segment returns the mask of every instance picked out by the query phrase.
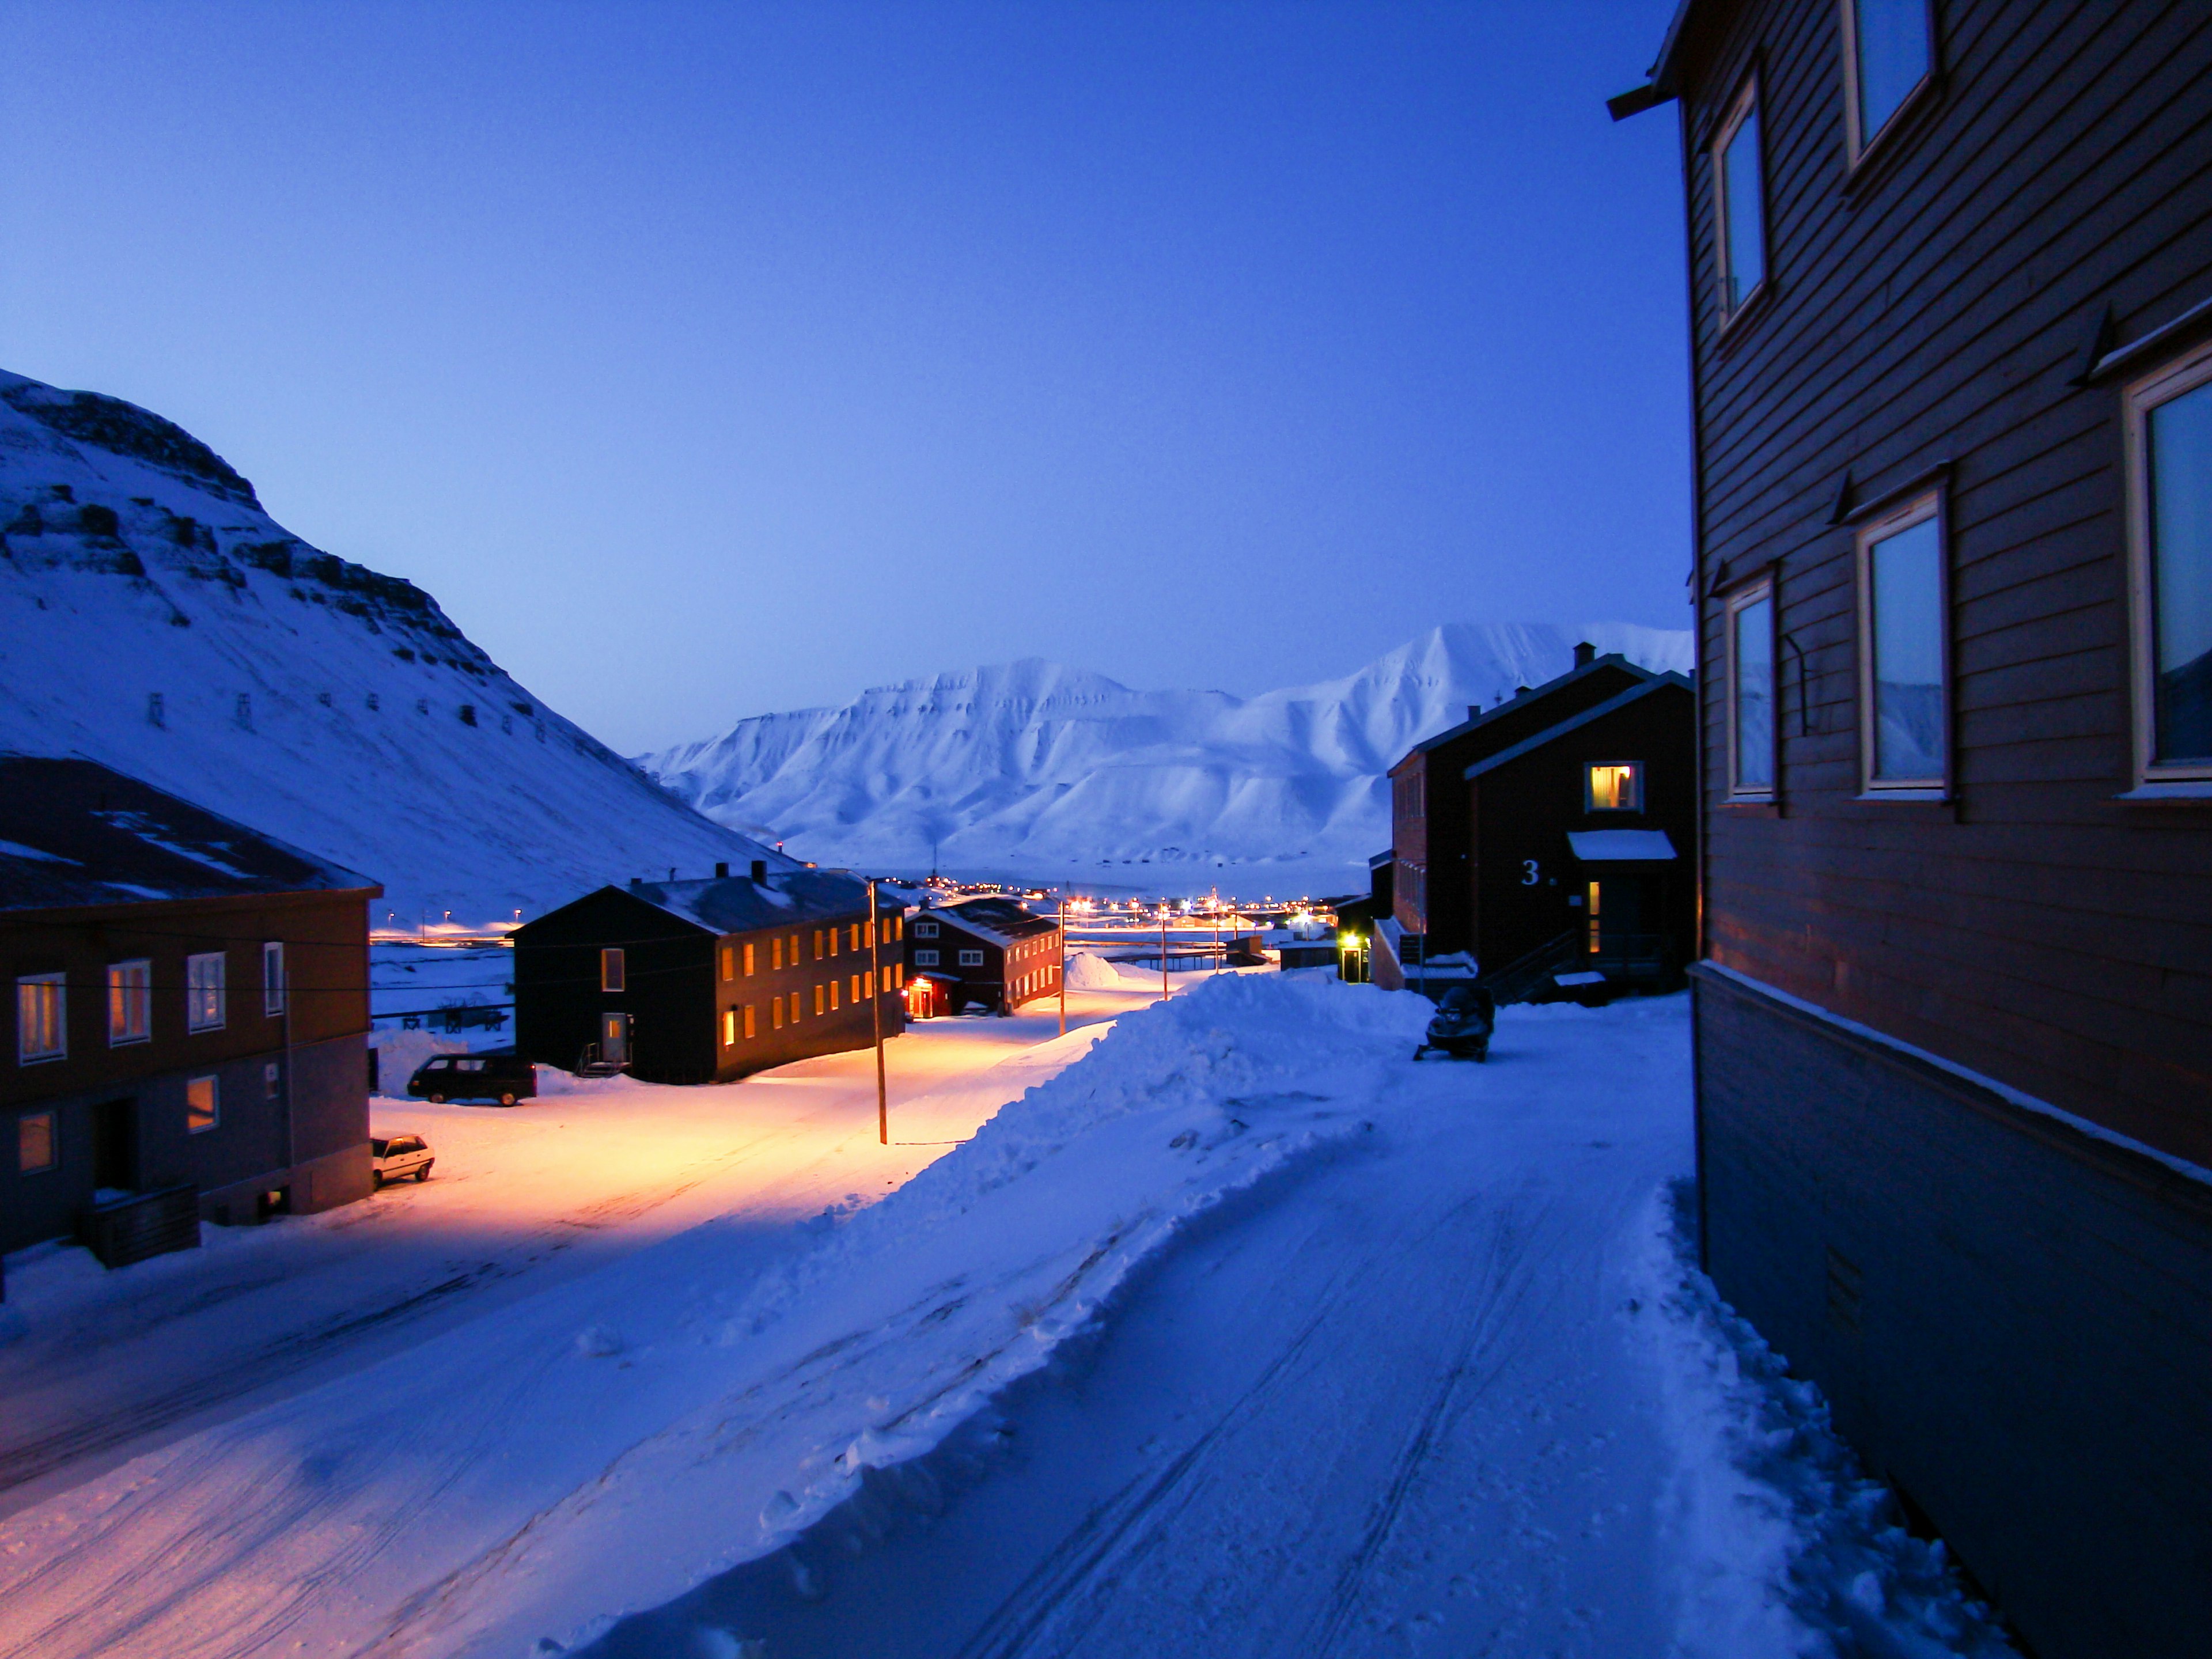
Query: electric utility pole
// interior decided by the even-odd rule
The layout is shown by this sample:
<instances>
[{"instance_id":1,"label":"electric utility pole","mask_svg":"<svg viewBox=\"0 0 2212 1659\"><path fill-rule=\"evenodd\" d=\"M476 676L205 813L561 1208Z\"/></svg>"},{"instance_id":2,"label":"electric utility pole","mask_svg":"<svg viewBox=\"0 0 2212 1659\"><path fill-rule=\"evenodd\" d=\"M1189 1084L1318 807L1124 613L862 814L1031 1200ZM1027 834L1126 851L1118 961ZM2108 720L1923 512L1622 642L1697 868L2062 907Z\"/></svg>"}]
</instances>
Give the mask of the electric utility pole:
<instances>
[{"instance_id":1,"label":"electric utility pole","mask_svg":"<svg viewBox=\"0 0 2212 1659\"><path fill-rule=\"evenodd\" d=\"M871 1000L878 1103L879 1144L888 1146L887 1094L881 997L883 989L879 945L880 923L877 908L877 883L873 878L867 881L868 918L867 926L871 961L870 981L872 993Z\"/></svg>"},{"instance_id":2,"label":"electric utility pole","mask_svg":"<svg viewBox=\"0 0 2212 1659\"><path fill-rule=\"evenodd\" d=\"M1168 948L1168 915L1166 907L1164 903L1161 913L1160 926L1163 995L1164 1000L1170 996Z\"/></svg>"},{"instance_id":3,"label":"electric utility pole","mask_svg":"<svg viewBox=\"0 0 2212 1659\"><path fill-rule=\"evenodd\" d=\"M1067 893L1063 886L1059 908L1059 942L1058 989L1060 1036L1064 1037L1066 1033L1066 988L1065 980L1066 960L1066 935Z\"/></svg>"}]
</instances>

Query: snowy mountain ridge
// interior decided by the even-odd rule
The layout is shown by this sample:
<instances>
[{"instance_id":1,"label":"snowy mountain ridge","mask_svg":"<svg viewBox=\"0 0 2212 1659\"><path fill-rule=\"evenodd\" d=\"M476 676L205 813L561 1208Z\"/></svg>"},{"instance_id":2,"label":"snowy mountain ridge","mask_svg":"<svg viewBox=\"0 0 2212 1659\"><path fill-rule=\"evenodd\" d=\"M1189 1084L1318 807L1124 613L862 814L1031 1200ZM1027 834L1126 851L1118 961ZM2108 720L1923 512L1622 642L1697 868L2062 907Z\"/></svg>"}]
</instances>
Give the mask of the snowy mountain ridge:
<instances>
[{"instance_id":1,"label":"snowy mountain ridge","mask_svg":"<svg viewBox=\"0 0 2212 1659\"><path fill-rule=\"evenodd\" d=\"M387 889L375 920L486 921L540 909L608 881L761 857L787 863L694 812L507 676L421 589L310 547L266 515L251 484L210 447L167 420L121 400L0 373L0 750L92 758L373 878Z\"/></svg>"},{"instance_id":2,"label":"snowy mountain ridge","mask_svg":"<svg viewBox=\"0 0 2212 1659\"><path fill-rule=\"evenodd\" d=\"M640 765L708 816L822 861L906 868L931 860L948 868L1051 878L1146 864L1155 884L1176 866L1182 880L1234 867L1341 884L1389 839L1387 769L1415 743L1570 665L1578 640L1656 669L1689 669L1692 635L1611 622L1573 628L1541 623L1445 623L1341 678L1240 698L1221 691L1138 691L1097 673L1031 659L869 690L846 705L742 719L721 735L640 757Z\"/></svg>"}]
</instances>

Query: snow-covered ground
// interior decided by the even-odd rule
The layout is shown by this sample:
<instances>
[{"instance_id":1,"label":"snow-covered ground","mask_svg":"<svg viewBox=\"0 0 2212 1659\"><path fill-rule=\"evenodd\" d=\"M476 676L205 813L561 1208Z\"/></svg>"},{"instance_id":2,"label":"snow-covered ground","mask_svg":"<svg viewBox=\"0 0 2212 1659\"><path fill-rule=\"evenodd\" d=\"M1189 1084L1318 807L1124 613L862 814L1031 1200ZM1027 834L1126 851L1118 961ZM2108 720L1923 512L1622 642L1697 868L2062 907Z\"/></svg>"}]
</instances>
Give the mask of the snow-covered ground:
<instances>
[{"instance_id":1,"label":"snow-covered ground","mask_svg":"<svg viewBox=\"0 0 2212 1659\"><path fill-rule=\"evenodd\" d=\"M1971 1653L1994 1643L1930 1552L1897 1531L1826 1434L1818 1409L1682 1265L1666 1200L1689 1165L1686 1022L1680 1001L1508 1013L1487 1067L1413 1062L1421 1001L1313 976L1217 976L1152 1007L1132 993L1085 994L1120 1021L1049 1039L1047 1015L925 1026L892 1051L914 1093L895 1109L896 1139L961 1145L876 1148L861 1056L816 1062L721 1091L602 1085L514 1109L381 1106L380 1127L424 1128L442 1158L429 1184L86 1285L40 1261L15 1277L29 1333L1 1357L11 1399L46 1357L94 1388L107 1363L157 1393L173 1348L203 1359L299 1297L327 1313L349 1234L416 1241L419 1264L514 1263L502 1294L428 1280L420 1318L342 1336L347 1363L62 1469L0 1527L0 1632L21 1655L322 1653L529 1655L600 1641L606 1654ZM1047 1037L978 1073L969 1044ZM936 1043L957 1065L933 1091L922 1058ZM270 1351L247 1344L226 1356L241 1371ZM40 1410L75 1411L58 1382Z\"/></svg>"}]
</instances>

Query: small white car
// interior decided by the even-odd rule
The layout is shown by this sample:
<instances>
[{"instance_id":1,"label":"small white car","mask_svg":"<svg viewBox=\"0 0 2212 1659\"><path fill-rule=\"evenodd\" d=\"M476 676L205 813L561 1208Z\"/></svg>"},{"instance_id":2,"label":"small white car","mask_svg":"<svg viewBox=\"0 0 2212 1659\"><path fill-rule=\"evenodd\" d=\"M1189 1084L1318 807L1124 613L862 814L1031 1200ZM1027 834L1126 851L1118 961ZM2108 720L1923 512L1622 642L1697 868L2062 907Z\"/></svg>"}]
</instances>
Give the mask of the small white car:
<instances>
[{"instance_id":1,"label":"small white car","mask_svg":"<svg viewBox=\"0 0 2212 1659\"><path fill-rule=\"evenodd\" d=\"M373 1185L376 1187L411 1176L419 1182L428 1180L435 1155L421 1136L401 1135L387 1138L371 1139Z\"/></svg>"}]
</instances>

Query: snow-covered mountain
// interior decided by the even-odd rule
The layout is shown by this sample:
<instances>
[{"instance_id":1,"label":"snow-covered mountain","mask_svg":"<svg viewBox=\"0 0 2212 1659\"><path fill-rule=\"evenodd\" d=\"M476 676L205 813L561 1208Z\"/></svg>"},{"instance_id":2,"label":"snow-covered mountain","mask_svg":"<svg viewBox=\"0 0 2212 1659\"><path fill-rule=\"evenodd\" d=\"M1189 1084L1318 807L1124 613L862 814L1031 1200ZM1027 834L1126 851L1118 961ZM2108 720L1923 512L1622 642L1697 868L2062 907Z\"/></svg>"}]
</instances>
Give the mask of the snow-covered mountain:
<instances>
[{"instance_id":1,"label":"snow-covered mountain","mask_svg":"<svg viewBox=\"0 0 2212 1659\"><path fill-rule=\"evenodd\" d=\"M1255 878L1344 884L1389 839L1387 769L1416 742L1511 694L1567 670L1579 639L1651 667L1687 671L1693 653L1691 634L1601 622L1577 629L1545 624L1444 624L1346 678L1242 699L1219 691L1138 692L1097 674L1031 659L869 690L843 707L744 719L722 735L641 757L647 769L708 816L819 860L892 869L936 859L945 869L1102 878L1109 866L1151 865L1140 880L1153 886L1212 881L1249 887Z\"/></svg>"},{"instance_id":2,"label":"snow-covered mountain","mask_svg":"<svg viewBox=\"0 0 2212 1659\"><path fill-rule=\"evenodd\" d=\"M313 549L266 516L250 483L206 446L169 422L123 401L0 373L0 750L91 757L374 878L388 890L380 911L477 922L545 908L604 882L766 856L779 868L789 863L699 816L512 680L417 587Z\"/></svg>"}]
</instances>

